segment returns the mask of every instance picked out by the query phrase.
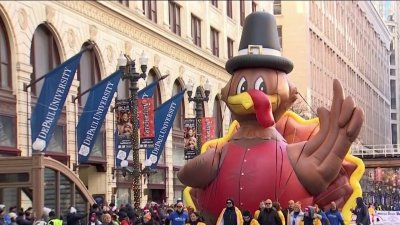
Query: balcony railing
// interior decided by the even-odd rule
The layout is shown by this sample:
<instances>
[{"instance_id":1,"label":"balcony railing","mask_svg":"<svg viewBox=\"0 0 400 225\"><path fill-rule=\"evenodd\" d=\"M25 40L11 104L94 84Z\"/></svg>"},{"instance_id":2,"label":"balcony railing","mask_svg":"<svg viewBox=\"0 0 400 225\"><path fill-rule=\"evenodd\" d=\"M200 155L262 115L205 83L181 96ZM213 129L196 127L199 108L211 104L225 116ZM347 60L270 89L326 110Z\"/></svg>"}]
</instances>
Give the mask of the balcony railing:
<instances>
[{"instance_id":1,"label":"balcony railing","mask_svg":"<svg viewBox=\"0 0 400 225\"><path fill-rule=\"evenodd\" d=\"M363 158L395 158L399 157L400 159L400 152L399 145L393 144L387 144L385 145L352 145L351 150L350 150L352 155L357 156Z\"/></svg>"}]
</instances>

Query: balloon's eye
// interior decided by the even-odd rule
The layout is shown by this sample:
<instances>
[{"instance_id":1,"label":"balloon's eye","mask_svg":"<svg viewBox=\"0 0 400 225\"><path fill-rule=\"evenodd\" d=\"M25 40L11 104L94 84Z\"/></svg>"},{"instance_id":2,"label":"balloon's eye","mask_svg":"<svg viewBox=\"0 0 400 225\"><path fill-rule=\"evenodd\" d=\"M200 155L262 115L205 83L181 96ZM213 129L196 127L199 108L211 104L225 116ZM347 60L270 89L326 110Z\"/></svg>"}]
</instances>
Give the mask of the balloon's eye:
<instances>
[{"instance_id":1,"label":"balloon's eye","mask_svg":"<svg viewBox=\"0 0 400 225\"><path fill-rule=\"evenodd\" d=\"M248 89L248 85L247 80L243 77L242 77L239 82L239 83L237 87L237 94L239 94L247 91Z\"/></svg>"},{"instance_id":2,"label":"balloon's eye","mask_svg":"<svg viewBox=\"0 0 400 225\"><path fill-rule=\"evenodd\" d=\"M256 80L255 85L255 89L258 90L262 91L262 92L266 93L267 89L266 90L266 85L262 77L260 77Z\"/></svg>"}]
</instances>

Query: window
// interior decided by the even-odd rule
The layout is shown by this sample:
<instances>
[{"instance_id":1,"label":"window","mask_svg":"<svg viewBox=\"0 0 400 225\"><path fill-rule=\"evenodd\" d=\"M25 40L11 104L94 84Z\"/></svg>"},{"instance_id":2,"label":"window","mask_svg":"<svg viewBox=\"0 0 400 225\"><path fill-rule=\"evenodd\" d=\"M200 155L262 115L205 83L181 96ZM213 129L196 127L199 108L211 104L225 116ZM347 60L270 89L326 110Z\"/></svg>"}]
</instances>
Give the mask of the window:
<instances>
[{"instance_id":1,"label":"window","mask_svg":"<svg viewBox=\"0 0 400 225\"><path fill-rule=\"evenodd\" d=\"M397 113L391 113L391 120L397 120Z\"/></svg>"},{"instance_id":2,"label":"window","mask_svg":"<svg viewBox=\"0 0 400 225\"><path fill-rule=\"evenodd\" d=\"M223 133L223 125L222 127L223 122L221 105L221 101L219 96L216 96L214 103L213 112L213 116L215 119L215 128L214 126L215 132L215 138L217 138L222 137Z\"/></svg>"},{"instance_id":3,"label":"window","mask_svg":"<svg viewBox=\"0 0 400 225\"><path fill-rule=\"evenodd\" d=\"M171 31L178 35L181 35L181 30L180 11L180 7L177 3L173 1L169 1L169 19L170 27Z\"/></svg>"},{"instance_id":4,"label":"window","mask_svg":"<svg viewBox=\"0 0 400 225\"><path fill-rule=\"evenodd\" d=\"M391 109L396 109L396 81L394 80L390 80L390 86L391 102Z\"/></svg>"},{"instance_id":5,"label":"window","mask_svg":"<svg viewBox=\"0 0 400 225\"><path fill-rule=\"evenodd\" d=\"M1 89L10 90L12 89L12 82L11 69L10 64L11 66L10 57L10 49L9 42L6 30L3 24L2 20L0 20L0 61L1 65L0 72L0 87Z\"/></svg>"},{"instance_id":6,"label":"window","mask_svg":"<svg viewBox=\"0 0 400 225\"><path fill-rule=\"evenodd\" d=\"M33 67L33 72L31 75L31 81L37 80L41 77L46 74L60 64L60 56L56 42L53 35L47 27L43 23L37 27L34 33L33 38L31 49L31 56L30 60ZM44 80L42 80L33 85L31 91L34 96L38 97L40 93Z\"/></svg>"},{"instance_id":7,"label":"window","mask_svg":"<svg viewBox=\"0 0 400 225\"><path fill-rule=\"evenodd\" d=\"M245 2L244 0L240 0L240 25L242 26L244 25L245 17Z\"/></svg>"},{"instance_id":8,"label":"window","mask_svg":"<svg viewBox=\"0 0 400 225\"><path fill-rule=\"evenodd\" d=\"M281 15L281 1L279 0L274 0L273 11L274 15Z\"/></svg>"},{"instance_id":9,"label":"window","mask_svg":"<svg viewBox=\"0 0 400 225\"><path fill-rule=\"evenodd\" d=\"M118 0L119 3L127 7L129 7L129 0Z\"/></svg>"},{"instance_id":10,"label":"window","mask_svg":"<svg viewBox=\"0 0 400 225\"><path fill-rule=\"evenodd\" d=\"M159 79L161 76L161 75L157 68L151 68L147 76L146 85L148 85ZM156 88L153 94L154 105L154 109L156 109L162 104L160 88L160 83L158 83ZM158 165L165 165L165 148L163 149L158 162Z\"/></svg>"},{"instance_id":11,"label":"window","mask_svg":"<svg viewBox=\"0 0 400 225\"><path fill-rule=\"evenodd\" d=\"M156 1L154 0L144 0L142 1L143 7L143 12L146 17L150 20L156 23L157 23L157 16Z\"/></svg>"},{"instance_id":12,"label":"window","mask_svg":"<svg viewBox=\"0 0 400 225\"><path fill-rule=\"evenodd\" d=\"M395 73L395 69L390 69L390 76L395 76L396 74Z\"/></svg>"},{"instance_id":13,"label":"window","mask_svg":"<svg viewBox=\"0 0 400 225\"><path fill-rule=\"evenodd\" d=\"M83 53L78 70L77 75L80 82L80 86L78 88L78 95L88 90L96 84L101 81L101 76L99 60L95 51L95 47L91 48L93 49L87 51ZM104 123L97 137L94 145L90 155L89 161L97 160L104 160L105 154L105 134ZM84 94L78 98L78 102L80 109L80 114L87 101L89 94ZM91 42L85 42L81 48L88 46Z\"/></svg>"},{"instance_id":14,"label":"window","mask_svg":"<svg viewBox=\"0 0 400 225\"><path fill-rule=\"evenodd\" d=\"M184 102L183 98L180 107L177 112L173 125L172 132L172 156L173 154L172 161L174 166L183 166L185 162L184 159L184 145L183 122L185 114ZM172 96L173 96L177 94L183 90L183 83L178 80L175 80L172 91Z\"/></svg>"},{"instance_id":15,"label":"window","mask_svg":"<svg viewBox=\"0 0 400 225\"><path fill-rule=\"evenodd\" d=\"M31 82L38 79L52 70L61 63L57 42L53 34L47 26L41 23L36 29L33 35L31 46L30 60L33 67L33 72L31 76ZM46 155L49 155L65 164L68 164L68 157L66 154L66 116L64 111L61 115L50 141L46 151ZM44 79L31 86L32 101L32 107L35 107L38 96L39 97L44 81Z\"/></svg>"},{"instance_id":16,"label":"window","mask_svg":"<svg viewBox=\"0 0 400 225\"><path fill-rule=\"evenodd\" d=\"M232 18L232 0L228 0L226 1L227 5L227 16L231 18Z\"/></svg>"},{"instance_id":17,"label":"window","mask_svg":"<svg viewBox=\"0 0 400 225\"><path fill-rule=\"evenodd\" d=\"M279 41L281 49L283 49L282 40L282 26L278 25L280 26L277 26L278 35L279 37Z\"/></svg>"},{"instance_id":18,"label":"window","mask_svg":"<svg viewBox=\"0 0 400 225\"><path fill-rule=\"evenodd\" d=\"M253 0L252 3L252 12L256 12L257 10L257 3Z\"/></svg>"},{"instance_id":19,"label":"window","mask_svg":"<svg viewBox=\"0 0 400 225\"><path fill-rule=\"evenodd\" d=\"M211 27L211 46L212 54L216 56L219 56L219 37L218 37L219 35L217 30Z\"/></svg>"},{"instance_id":20,"label":"window","mask_svg":"<svg viewBox=\"0 0 400 225\"><path fill-rule=\"evenodd\" d=\"M392 124L391 126L392 134L392 144L397 144L397 126L396 124Z\"/></svg>"},{"instance_id":21,"label":"window","mask_svg":"<svg viewBox=\"0 0 400 225\"><path fill-rule=\"evenodd\" d=\"M179 109L177 112L175 119L173 123L173 128L181 130L183 130L183 126L184 110L184 101L183 98ZM182 86L178 80L176 80L173 86L172 94L171 98L172 97L179 93L183 90Z\"/></svg>"},{"instance_id":22,"label":"window","mask_svg":"<svg viewBox=\"0 0 400 225\"><path fill-rule=\"evenodd\" d=\"M232 58L233 56L233 40L229 38L227 38L227 47L228 59Z\"/></svg>"},{"instance_id":23,"label":"window","mask_svg":"<svg viewBox=\"0 0 400 225\"><path fill-rule=\"evenodd\" d=\"M217 8L218 8L218 0L211 0L211 4Z\"/></svg>"},{"instance_id":24,"label":"window","mask_svg":"<svg viewBox=\"0 0 400 225\"><path fill-rule=\"evenodd\" d=\"M192 35L193 43L198 46L201 47L201 23L200 19L195 16L192 14L191 18L192 28L191 26L191 31Z\"/></svg>"},{"instance_id":25,"label":"window","mask_svg":"<svg viewBox=\"0 0 400 225\"><path fill-rule=\"evenodd\" d=\"M396 65L395 60L396 62L395 57L395 53L393 50L390 55L390 65L392 66Z\"/></svg>"},{"instance_id":26,"label":"window","mask_svg":"<svg viewBox=\"0 0 400 225\"><path fill-rule=\"evenodd\" d=\"M11 53L9 41L7 32L4 23L0 17L0 66L1 64L0 73L0 105L1 103L0 112L0 156L20 155L20 152L17 148L16 133L17 135L16 114L16 97L12 93L12 82L11 61L10 57Z\"/></svg>"}]
</instances>

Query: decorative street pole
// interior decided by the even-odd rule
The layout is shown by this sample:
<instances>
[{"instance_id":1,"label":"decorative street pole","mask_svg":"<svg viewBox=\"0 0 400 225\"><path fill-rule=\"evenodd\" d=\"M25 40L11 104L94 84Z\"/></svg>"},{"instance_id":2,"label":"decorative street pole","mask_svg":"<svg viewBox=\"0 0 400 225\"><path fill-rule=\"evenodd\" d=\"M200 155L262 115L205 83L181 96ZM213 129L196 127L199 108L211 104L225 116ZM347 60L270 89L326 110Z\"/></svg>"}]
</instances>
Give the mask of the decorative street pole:
<instances>
[{"instance_id":1,"label":"decorative street pole","mask_svg":"<svg viewBox=\"0 0 400 225\"><path fill-rule=\"evenodd\" d=\"M131 82L129 88L131 96L131 121L133 128L131 139L132 139L133 163L133 172L134 180L133 182L134 200L135 203L141 203L141 173L142 175L141 166L139 160L139 143L137 118L138 116L137 108L138 90L138 82L140 78L146 79L146 74L148 59L147 55L143 51L139 59L140 64L142 73L136 72L135 64L135 60L131 60L129 56L121 54L118 60L118 65L119 69L123 71L122 80L127 79Z\"/></svg>"},{"instance_id":2,"label":"decorative street pole","mask_svg":"<svg viewBox=\"0 0 400 225\"><path fill-rule=\"evenodd\" d=\"M189 82L186 87L188 95L188 98L189 102L194 102L195 104L195 114L196 122L197 154L195 155L199 155L201 151L202 141L201 136L201 125L203 114L203 105L202 103L209 100L210 91L211 87L208 81L208 79L204 85L204 95L203 95L201 86L196 87L196 92L194 97L192 97L194 84L190 81Z\"/></svg>"}]
</instances>

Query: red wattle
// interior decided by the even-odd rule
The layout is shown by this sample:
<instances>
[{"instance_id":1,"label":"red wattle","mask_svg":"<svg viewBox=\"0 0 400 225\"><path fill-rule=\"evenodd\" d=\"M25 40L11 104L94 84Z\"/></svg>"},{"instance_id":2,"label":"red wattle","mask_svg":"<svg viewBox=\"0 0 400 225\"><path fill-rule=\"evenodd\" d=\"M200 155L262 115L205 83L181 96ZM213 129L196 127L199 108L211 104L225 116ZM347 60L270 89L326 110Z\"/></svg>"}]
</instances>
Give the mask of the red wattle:
<instances>
[{"instance_id":1,"label":"red wattle","mask_svg":"<svg viewBox=\"0 0 400 225\"><path fill-rule=\"evenodd\" d=\"M272 107L270 101L268 97L264 92L258 90L252 89L254 90L249 90L248 92L251 97L253 102L257 120L259 124L265 128L269 127L275 124L275 123L272 111Z\"/></svg>"}]
</instances>

